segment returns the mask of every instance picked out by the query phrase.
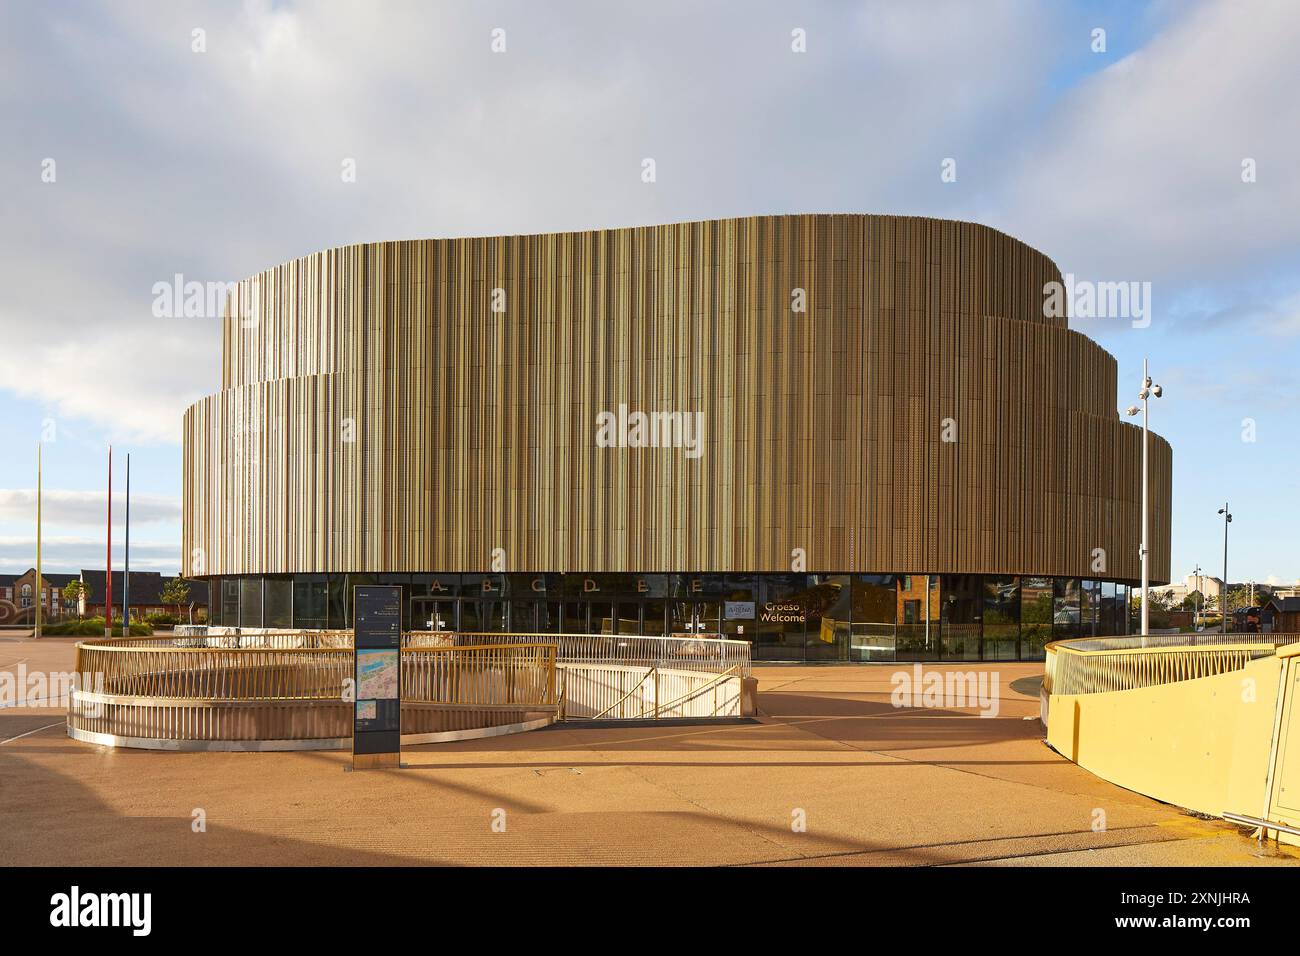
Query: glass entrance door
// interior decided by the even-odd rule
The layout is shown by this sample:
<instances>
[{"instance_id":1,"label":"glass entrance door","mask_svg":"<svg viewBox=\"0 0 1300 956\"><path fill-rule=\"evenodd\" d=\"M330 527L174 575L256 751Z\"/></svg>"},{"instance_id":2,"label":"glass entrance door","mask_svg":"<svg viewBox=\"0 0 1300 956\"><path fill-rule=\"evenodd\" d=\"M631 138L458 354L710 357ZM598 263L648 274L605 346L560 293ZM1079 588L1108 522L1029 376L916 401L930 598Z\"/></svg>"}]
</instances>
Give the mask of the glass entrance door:
<instances>
[{"instance_id":1,"label":"glass entrance door","mask_svg":"<svg viewBox=\"0 0 1300 956\"><path fill-rule=\"evenodd\" d=\"M439 600L415 596L411 601L412 609L411 621L413 629L441 632L452 632L458 629L457 604L455 600Z\"/></svg>"},{"instance_id":2,"label":"glass entrance door","mask_svg":"<svg viewBox=\"0 0 1300 956\"><path fill-rule=\"evenodd\" d=\"M717 601L672 601L670 605L669 633L675 636L717 634L721 628L722 603Z\"/></svg>"}]
</instances>

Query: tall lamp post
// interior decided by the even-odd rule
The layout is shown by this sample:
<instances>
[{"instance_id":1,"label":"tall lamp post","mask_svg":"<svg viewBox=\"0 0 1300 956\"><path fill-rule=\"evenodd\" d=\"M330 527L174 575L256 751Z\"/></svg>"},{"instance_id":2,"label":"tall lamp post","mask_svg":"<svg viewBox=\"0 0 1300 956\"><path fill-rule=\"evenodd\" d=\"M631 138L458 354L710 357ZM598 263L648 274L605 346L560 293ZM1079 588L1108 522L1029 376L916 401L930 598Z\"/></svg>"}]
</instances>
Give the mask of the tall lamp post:
<instances>
[{"instance_id":1,"label":"tall lamp post","mask_svg":"<svg viewBox=\"0 0 1300 956\"><path fill-rule=\"evenodd\" d=\"M1229 610L1229 591L1227 573L1228 547L1228 527L1233 519L1229 509L1228 502L1225 501L1224 507L1218 510L1218 514L1224 516L1224 543L1223 580L1221 594L1221 633L1227 634L1227 621Z\"/></svg>"},{"instance_id":2,"label":"tall lamp post","mask_svg":"<svg viewBox=\"0 0 1300 956\"><path fill-rule=\"evenodd\" d=\"M1141 572L1141 625L1142 645L1146 646L1146 638L1149 633L1149 565L1148 530L1149 521L1148 468L1148 441L1149 397L1161 398L1163 390L1160 385L1152 383L1148 368L1148 361L1144 357L1142 387L1139 394L1142 406L1141 505L1141 541L1140 550ZM1137 406L1130 406L1125 410L1128 416L1135 416L1139 410Z\"/></svg>"},{"instance_id":3,"label":"tall lamp post","mask_svg":"<svg viewBox=\"0 0 1300 956\"><path fill-rule=\"evenodd\" d=\"M42 543L42 468L41 461L42 445L38 441L37 448L36 526L36 578L38 595L36 605L34 639L42 639L42 625L43 603L45 596L45 588L43 576L41 547Z\"/></svg>"},{"instance_id":4,"label":"tall lamp post","mask_svg":"<svg viewBox=\"0 0 1300 956\"><path fill-rule=\"evenodd\" d=\"M1200 623L1199 619L1204 596L1202 591L1201 570L1199 562L1194 570L1196 584L1195 588L1197 595L1194 617L1194 629L1199 629Z\"/></svg>"}]
</instances>

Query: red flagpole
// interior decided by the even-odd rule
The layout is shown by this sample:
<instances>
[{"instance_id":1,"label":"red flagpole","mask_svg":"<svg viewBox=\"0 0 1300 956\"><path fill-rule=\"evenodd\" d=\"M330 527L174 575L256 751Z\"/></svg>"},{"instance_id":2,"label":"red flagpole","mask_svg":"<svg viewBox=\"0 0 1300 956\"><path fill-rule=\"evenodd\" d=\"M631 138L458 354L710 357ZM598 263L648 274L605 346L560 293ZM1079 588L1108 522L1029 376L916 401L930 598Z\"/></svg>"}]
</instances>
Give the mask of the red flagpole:
<instances>
[{"instance_id":1,"label":"red flagpole","mask_svg":"<svg viewBox=\"0 0 1300 956\"><path fill-rule=\"evenodd\" d=\"M108 518L106 556L105 597L106 597L105 636L111 638L112 618L112 611L113 605L111 587L112 574L111 569L111 536L112 514L112 451L110 443L108 457L108 502L107 512Z\"/></svg>"}]
</instances>

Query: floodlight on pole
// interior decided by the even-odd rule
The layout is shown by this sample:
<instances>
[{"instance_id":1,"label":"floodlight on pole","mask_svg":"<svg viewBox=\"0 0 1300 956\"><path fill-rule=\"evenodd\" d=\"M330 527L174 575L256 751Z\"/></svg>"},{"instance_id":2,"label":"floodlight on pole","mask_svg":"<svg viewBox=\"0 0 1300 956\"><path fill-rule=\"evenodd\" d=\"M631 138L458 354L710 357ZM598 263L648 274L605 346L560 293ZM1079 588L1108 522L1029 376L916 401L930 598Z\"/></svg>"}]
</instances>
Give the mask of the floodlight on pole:
<instances>
[{"instance_id":1,"label":"floodlight on pole","mask_svg":"<svg viewBox=\"0 0 1300 956\"><path fill-rule=\"evenodd\" d=\"M1229 509L1228 501L1222 508L1218 509L1218 514L1224 516L1224 546L1223 569L1223 580L1221 590L1221 633L1227 634L1227 620L1229 609L1229 591L1227 571L1228 553L1228 527L1233 519Z\"/></svg>"},{"instance_id":2,"label":"floodlight on pole","mask_svg":"<svg viewBox=\"0 0 1300 956\"><path fill-rule=\"evenodd\" d=\"M1148 361L1144 357L1142 385L1138 395L1141 402L1142 420L1141 498L1141 541L1140 545L1141 579L1141 633L1143 647L1149 632L1149 559L1148 534L1149 526L1148 463L1149 429L1149 399L1153 396L1159 399L1163 393L1162 386L1153 383L1149 374ZM1131 417L1137 414L1139 406L1133 405L1126 408L1126 414Z\"/></svg>"}]
</instances>

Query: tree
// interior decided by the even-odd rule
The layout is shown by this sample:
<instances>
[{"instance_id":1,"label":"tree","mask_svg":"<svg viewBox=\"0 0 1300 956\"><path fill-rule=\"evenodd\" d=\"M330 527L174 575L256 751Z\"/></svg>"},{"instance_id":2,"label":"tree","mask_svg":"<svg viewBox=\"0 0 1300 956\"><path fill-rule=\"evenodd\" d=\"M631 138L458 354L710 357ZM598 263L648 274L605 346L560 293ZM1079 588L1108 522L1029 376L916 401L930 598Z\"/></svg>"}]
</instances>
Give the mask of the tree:
<instances>
[{"instance_id":1,"label":"tree","mask_svg":"<svg viewBox=\"0 0 1300 956\"><path fill-rule=\"evenodd\" d=\"M89 597L90 589L81 579L71 579L62 590L62 598L68 605L78 608L78 617L81 618L81 599Z\"/></svg>"},{"instance_id":2,"label":"tree","mask_svg":"<svg viewBox=\"0 0 1300 956\"><path fill-rule=\"evenodd\" d=\"M1250 589L1247 585L1229 590L1228 595L1228 607L1229 613L1231 613L1251 605L1250 599L1251 595Z\"/></svg>"},{"instance_id":3,"label":"tree","mask_svg":"<svg viewBox=\"0 0 1300 956\"><path fill-rule=\"evenodd\" d=\"M163 603L174 608L178 612L181 605L188 603L190 585L179 576L168 581L163 588L160 596Z\"/></svg>"},{"instance_id":4,"label":"tree","mask_svg":"<svg viewBox=\"0 0 1300 956\"><path fill-rule=\"evenodd\" d=\"M1177 603L1173 592L1166 590L1149 590L1149 601L1152 608L1163 610L1169 610ZM1140 589L1138 592L1138 601L1140 607Z\"/></svg>"},{"instance_id":5,"label":"tree","mask_svg":"<svg viewBox=\"0 0 1300 956\"><path fill-rule=\"evenodd\" d=\"M1193 590L1183 599L1182 606L1183 610L1194 610L1205 608L1205 599L1199 590Z\"/></svg>"}]
</instances>

